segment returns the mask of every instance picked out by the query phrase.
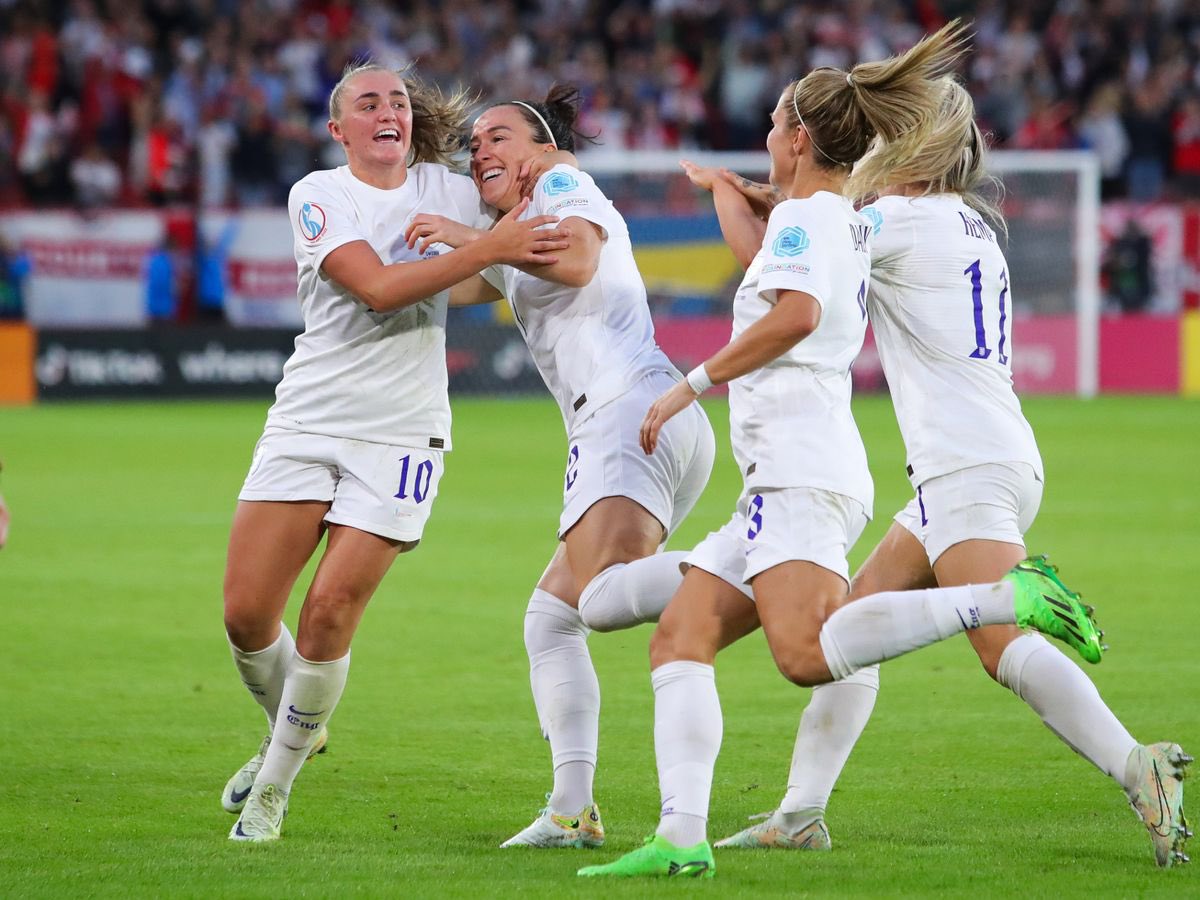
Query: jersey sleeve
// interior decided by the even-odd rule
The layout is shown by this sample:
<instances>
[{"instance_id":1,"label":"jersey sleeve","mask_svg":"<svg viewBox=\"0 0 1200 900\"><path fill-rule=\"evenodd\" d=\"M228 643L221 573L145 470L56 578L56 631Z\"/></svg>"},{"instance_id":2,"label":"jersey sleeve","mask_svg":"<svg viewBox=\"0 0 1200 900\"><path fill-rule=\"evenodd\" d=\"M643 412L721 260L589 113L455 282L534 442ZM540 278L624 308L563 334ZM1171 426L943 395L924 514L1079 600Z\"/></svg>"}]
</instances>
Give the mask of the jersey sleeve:
<instances>
[{"instance_id":1,"label":"jersey sleeve","mask_svg":"<svg viewBox=\"0 0 1200 900\"><path fill-rule=\"evenodd\" d=\"M606 240L616 212L610 201L599 189L592 178L586 173L560 163L539 179L534 191L529 216L551 215L563 220L572 217L581 218L594 224L601 230L602 238Z\"/></svg>"},{"instance_id":2,"label":"jersey sleeve","mask_svg":"<svg viewBox=\"0 0 1200 900\"><path fill-rule=\"evenodd\" d=\"M911 214L907 197L889 196L880 199L859 211L872 225L871 250L872 267L884 267L901 256L908 249L912 242Z\"/></svg>"},{"instance_id":3,"label":"jersey sleeve","mask_svg":"<svg viewBox=\"0 0 1200 900\"><path fill-rule=\"evenodd\" d=\"M457 221L479 230L489 230L495 222L494 212L483 201L474 182L471 178L453 173L447 173L449 191L458 214Z\"/></svg>"},{"instance_id":4,"label":"jersey sleeve","mask_svg":"<svg viewBox=\"0 0 1200 900\"><path fill-rule=\"evenodd\" d=\"M503 268L497 264L483 269L479 274L486 282L498 291L503 296L507 296L508 292Z\"/></svg>"},{"instance_id":5,"label":"jersey sleeve","mask_svg":"<svg viewBox=\"0 0 1200 900\"><path fill-rule=\"evenodd\" d=\"M310 176L295 184L289 194L288 206L298 263L307 263L317 271L329 253L343 245L355 241L368 239L350 211L345 197L341 192L322 184Z\"/></svg>"},{"instance_id":6,"label":"jersey sleeve","mask_svg":"<svg viewBox=\"0 0 1200 900\"><path fill-rule=\"evenodd\" d=\"M812 204L796 201L785 201L771 212L762 248L763 262L758 281L758 292L763 299L773 304L777 301L779 291L788 290L809 293L823 308L832 288L831 256L823 246L831 239L827 229L831 227L845 227L834 223L822 222Z\"/></svg>"}]
</instances>

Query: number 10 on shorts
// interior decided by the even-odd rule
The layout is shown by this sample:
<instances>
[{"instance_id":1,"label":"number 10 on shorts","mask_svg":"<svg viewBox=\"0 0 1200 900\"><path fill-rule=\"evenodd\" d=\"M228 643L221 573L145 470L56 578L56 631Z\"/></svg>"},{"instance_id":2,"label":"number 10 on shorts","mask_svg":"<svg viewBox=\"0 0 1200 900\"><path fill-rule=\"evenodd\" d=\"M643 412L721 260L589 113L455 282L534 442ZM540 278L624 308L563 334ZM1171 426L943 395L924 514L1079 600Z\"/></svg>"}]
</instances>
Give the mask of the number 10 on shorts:
<instances>
[{"instance_id":1,"label":"number 10 on shorts","mask_svg":"<svg viewBox=\"0 0 1200 900\"><path fill-rule=\"evenodd\" d=\"M433 470L433 462L427 459L421 461L413 469L412 481L410 486L410 471L411 455L406 455L398 460L401 464L401 473L398 490L394 497L398 499L408 499L410 489L413 498L416 503L422 502L428 494L431 482Z\"/></svg>"}]
</instances>

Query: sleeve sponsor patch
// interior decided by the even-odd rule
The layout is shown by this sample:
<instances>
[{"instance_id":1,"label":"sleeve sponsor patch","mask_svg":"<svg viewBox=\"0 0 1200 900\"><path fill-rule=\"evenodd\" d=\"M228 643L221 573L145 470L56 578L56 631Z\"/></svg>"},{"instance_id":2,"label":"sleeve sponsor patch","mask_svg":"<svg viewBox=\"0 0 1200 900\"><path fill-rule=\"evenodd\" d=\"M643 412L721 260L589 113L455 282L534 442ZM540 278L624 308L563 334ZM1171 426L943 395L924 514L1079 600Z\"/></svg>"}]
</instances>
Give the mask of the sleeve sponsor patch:
<instances>
[{"instance_id":1,"label":"sleeve sponsor patch","mask_svg":"<svg viewBox=\"0 0 1200 900\"><path fill-rule=\"evenodd\" d=\"M769 263L762 267L761 274L765 275L773 273L789 273L793 274L806 275L810 274L811 270L809 265L802 263Z\"/></svg>"},{"instance_id":2,"label":"sleeve sponsor patch","mask_svg":"<svg viewBox=\"0 0 1200 900\"><path fill-rule=\"evenodd\" d=\"M545 215L552 215L557 214L561 209L572 207L586 207L590 205L588 199L581 197L571 197L552 203L544 212Z\"/></svg>"},{"instance_id":3,"label":"sleeve sponsor patch","mask_svg":"<svg viewBox=\"0 0 1200 900\"><path fill-rule=\"evenodd\" d=\"M543 192L549 196L556 196L576 189L579 184L578 180L569 174L564 172L552 172L545 179L543 183Z\"/></svg>"},{"instance_id":4,"label":"sleeve sponsor patch","mask_svg":"<svg viewBox=\"0 0 1200 900\"><path fill-rule=\"evenodd\" d=\"M788 226L781 230L772 245L772 255L776 256L791 257L798 256L810 246L811 242L805 230L797 226Z\"/></svg>"},{"instance_id":5,"label":"sleeve sponsor patch","mask_svg":"<svg viewBox=\"0 0 1200 900\"><path fill-rule=\"evenodd\" d=\"M883 223L883 215L873 206L866 206L859 212L870 221L872 228L872 232L875 236L879 234Z\"/></svg>"},{"instance_id":6,"label":"sleeve sponsor patch","mask_svg":"<svg viewBox=\"0 0 1200 900\"><path fill-rule=\"evenodd\" d=\"M310 201L304 201L300 207L298 215L298 223L302 234L307 241L315 241L326 231L327 221L325 211L317 204Z\"/></svg>"}]
</instances>

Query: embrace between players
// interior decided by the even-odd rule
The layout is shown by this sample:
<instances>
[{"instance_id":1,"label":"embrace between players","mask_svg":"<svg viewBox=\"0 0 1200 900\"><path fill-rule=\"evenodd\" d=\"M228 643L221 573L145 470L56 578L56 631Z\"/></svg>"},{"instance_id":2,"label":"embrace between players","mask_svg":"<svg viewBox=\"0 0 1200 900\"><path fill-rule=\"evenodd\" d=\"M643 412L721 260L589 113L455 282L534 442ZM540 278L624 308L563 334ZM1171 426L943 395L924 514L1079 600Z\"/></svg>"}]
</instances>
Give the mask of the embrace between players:
<instances>
[{"instance_id":1,"label":"embrace between players","mask_svg":"<svg viewBox=\"0 0 1200 900\"><path fill-rule=\"evenodd\" d=\"M605 835L592 787L598 747L599 688L587 647L588 634L658 621L650 644L661 818L654 838L612 863L580 869L582 876L712 876L716 869L705 825L722 724L713 666L718 651L761 626L779 670L793 683L817 688L801 720L787 791L773 814L716 846L829 849L824 806L875 704L881 662L965 631L988 674L1029 704L1061 739L1117 782L1148 827L1159 866L1185 861L1181 775L1190 759L1175 743L1140 745L1111 713L1086 675L1041 634L1061 639L1094 664L1104 649L1089 610L1022 541L1041 503L1043 472L1037 445L1011 385L1009 272L991 226L1003 221L983 197L985 146L968 93L948 74L964 51L964 30L954 22L900 56L850 69L819 68L785 88L772 115L770 186L683 162L692 183L711 192L724 237L746 273L734 298L732 341L684 378L658 347L625 221L575 160L577 92L556 86L545 99L494 103L473 123L470 179L448 169L468 104L374 63L349 68L331 94L329 132L346 150L347 166L306 175L289 194L305 330L297 339L238 500L225 573L225 624L238 674L269 720L260 751L227 782L221 801L237 817L231 840L277 840L297 771L326 745L328 722L345 686L352 637L367 603L396 556L419 543L451 444L444 337L447 306L506 300L564 420L568 451L558 548L530 596L524 626L535 709L552 752L553 786L546 809L502 847L598 847ZM845 558L872 514L872 481L850 406L850 366L862 344L869 311L898 417L915 495L852 580ZM714 459L713 430L696 400L711 385L729 383L732 448L744 482L731 519L689 552L659 552L705 488ZM324 536L326 541L293 638L281 621L289 591Z\"/></svg>"}]
</instances>

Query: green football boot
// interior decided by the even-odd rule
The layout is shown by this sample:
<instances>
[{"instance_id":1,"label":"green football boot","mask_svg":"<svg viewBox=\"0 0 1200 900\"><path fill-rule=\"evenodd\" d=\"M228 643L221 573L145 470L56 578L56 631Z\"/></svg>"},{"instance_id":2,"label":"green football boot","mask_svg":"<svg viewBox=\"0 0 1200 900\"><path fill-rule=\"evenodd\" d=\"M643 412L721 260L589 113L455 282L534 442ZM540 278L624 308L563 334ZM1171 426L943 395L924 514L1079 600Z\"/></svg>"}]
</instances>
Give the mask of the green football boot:
<instances>
[{"instance_id":1,"label":"green football boot","mask_svg":"<svg viewBox=\"0 0 1200 900\"><path fill-rule=\"evenodd\" d=\"M688 848L679 848L657 835L645 838L644 845L609 864L590 866L579 869L577 875L588 877L712 877L716 871L711 846L705 841Z\"/></svg>"},{"instance_id":2,"label":"green football boot","mask_svg":"<svg viewBox=\"0 0 1200 900\"><path fill-rule=\"evenodd\" d=\"M1081 604L1079 595L1067 588L1057 576L1057 568L1047 562L1045 556L1028 557L1002 578L1013 586L1016 624L1023 628L1032 628L1046 635L1059 639L1073 648L1089 663L1098 664L1107 645L1102 644L1103 632L1098 629L1093 618L1094 608Z\"/></svg>"}]
</instances>

